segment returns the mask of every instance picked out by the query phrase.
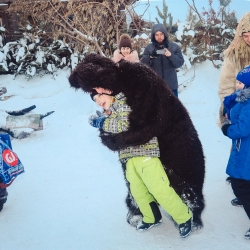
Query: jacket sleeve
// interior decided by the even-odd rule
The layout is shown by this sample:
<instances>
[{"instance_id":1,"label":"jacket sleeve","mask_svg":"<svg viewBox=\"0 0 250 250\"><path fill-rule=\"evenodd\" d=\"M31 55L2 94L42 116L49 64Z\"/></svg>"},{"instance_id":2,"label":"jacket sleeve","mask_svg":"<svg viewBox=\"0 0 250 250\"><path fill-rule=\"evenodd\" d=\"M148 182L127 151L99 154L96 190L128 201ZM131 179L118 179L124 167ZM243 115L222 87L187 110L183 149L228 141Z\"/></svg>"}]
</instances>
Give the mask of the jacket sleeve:
<instances>
[{"instance_id":1,"label":"jacket sleeve","mask_svg":"<svg viewBox=\"0 0 250 250\"><path fill-rule=\"evenodd\" d=\"M171 56L169 57L168 58L173 66L174 68L178 68L182 66L184 62L184 59L180 48L177 44L173 44L175 45L169 46L169 51L171 52Z\"/></svg>"},{"instance_id":2,"label":"jacket sleeve","mask_svg":"<svg viewBox=\"0 0 250 250\"><path fill-rule=\"evenodd\" d=\"M131 146L135 146L142 145L149 142L155 135L152 131L152 129L149 125L148 127L144 127L135 131L127 130L129 131L124 131L120 133L116 134L112 133L113 134L106 134L104 133L99 135L103 144L109 148L110 150L117 151Z\"/></svg>"},{"instance_id":3,"label":"jacket sleeve","mask_svg":"<svg viewBox=\"0 0 250 250\"><path fill-rule=\"evenodd\" d=\"M113 112L110 116L105 119L102 130L103 129L106 132L116 134L125 131L127 131L129 127L129 124L128 117L131 111L130 107L122 102L121 102L120 106L119 104L115 112Z\"/></svg>"},{"instance_id":4,"label":"jacket sleeve","mask_svg":"<svg viewBox=\"0 0 250 250\"><path fill-rule=\"evenodd\" d=\"M118 62L122 59L124 59L124 58L120 52L120 50L118 49L116 50L115 50L112 58L110 58L114 61L113 62L117 63Z\"/></svg>"},{"instance_id":5,"label":"jacket sleeve","mask_svg":"<svg viewBox=\"0 0 250 250\"><path fill-rule=\"evenodd\" d=\"M243 106L240 112L239 118L237 123L235 124L231 124L229 128L228 127L227 136L231 139L241 139L250 135L250 102L247 103L247 104Z\"/></svg>"},{"instance_id":6,"label":"jacket sleeve","mask_svg":"<svg viewBox=\"0 0 250 250\"><path fill-rule=\"evenodd\" d=\"M130 54L125 56L124 58L126 61L135 62L139 62L139 58L138 54L136 50L133 50Z\"/></svg>"},{"instance_id":7,"label":"jacket sleeve","mask_svg":"<svg viewBox=\"0 0 250 250\"><path fill-rule=\"evenodd\" d=\"M111 117L107 117L109 118L106 118L102 129L106 132L115 134L119 133L123 131L127 131L129 126L128 123L127 119L118 119Z\"/></svg>"},{"instance_id":8,"label":"jacket sleeve","mask_svg":"<svg viewBox=\"0 0 250 250\"><path fill-rule=\"evenodd\" d=\"M150 46L148 45L144 50L143 56L142 57L141 62L149 66L150 64L150 55L151 51L150 50Z\"/></svg>"},{"instance_id":9,"label":"jacket sleeve","mask_svg":"<svg viewBox=\"0 0 250 250\"><path fill-rule=\"evenodd\" d=\"M236 71L234 63L231 61L226 57L223 64L221 71L219 82L219 88L218 92L221 103L223 102L225 96L227 96L235 92L236 76Z\"/></svg>"}]
</instances>

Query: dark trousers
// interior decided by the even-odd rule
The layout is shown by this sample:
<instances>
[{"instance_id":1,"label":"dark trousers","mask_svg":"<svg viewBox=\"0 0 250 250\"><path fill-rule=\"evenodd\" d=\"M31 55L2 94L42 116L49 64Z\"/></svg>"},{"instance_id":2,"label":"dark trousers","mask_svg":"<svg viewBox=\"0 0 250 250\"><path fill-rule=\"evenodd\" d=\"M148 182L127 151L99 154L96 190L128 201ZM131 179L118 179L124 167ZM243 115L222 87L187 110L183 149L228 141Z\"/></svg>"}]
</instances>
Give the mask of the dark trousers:
<instances>
[{"instance_id":1,"label":"dark trousers","mask_svg":"<svg viewBox=\"0 0 250 250\"><path fill-rule=\"evenodd\" d=\"M7 194L7 189L5 188L0 188L0 200L3 199L7 198L8 192Z\"/></svg>"},{"instance_id":2,"label":"dark trousers","mask_svg":"<svg viewBox=\"0 0 250 250\"><path fill-rule=\"evenodd\" d=\"M172 92L176 95L174 96L178 97L178 89L174 89L176 90L172 90Z\"/></svg>"},{"instance_id":3,"label":"dark trousers","mask_svg":"<svg viewBox=\"0 0 250 250\"><path fill-rule=\"evenodd\" d=\"M231 178L231 184L233 191L235 195L239 200L242 204L245 211L249 219L250 219L250 181L245 180L241 179Z\"/></svg>"}]
</instances>

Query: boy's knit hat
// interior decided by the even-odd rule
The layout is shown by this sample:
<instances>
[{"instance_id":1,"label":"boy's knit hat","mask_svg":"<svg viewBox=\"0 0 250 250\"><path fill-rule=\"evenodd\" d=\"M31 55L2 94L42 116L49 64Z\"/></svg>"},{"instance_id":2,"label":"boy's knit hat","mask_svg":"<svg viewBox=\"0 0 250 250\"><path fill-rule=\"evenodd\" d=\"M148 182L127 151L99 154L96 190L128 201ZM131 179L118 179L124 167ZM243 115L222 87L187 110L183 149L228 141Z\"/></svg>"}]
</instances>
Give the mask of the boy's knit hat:
<instances>
[{"instance_id":1,"label":"boy's knit hat","mask_svg":"<svg viewBox=\"0 0 250 250\"><path fill-rule=\"evenodd\" d=\"M90 94L91 99L94 101L94 96L98 94L98 93L94 88L93 90Z\"/></svg>"},{"instance_id":2,"label":"boy's knit hat","mask_svg":"<svg viewBox=\"0 0 250 250\"><path fill-rule=\"evenodd\" d=\"M248 66L246 67L239 72L236 77L236 81L237 80L241 82L245 85L246 88L250 87L250 66Z\"/></svg>"},{"instance_id":3,"label":"boy's knit hat","mask_svg":"<svg viewBox=\"0 0 250 250\"><path fill-rule=\"evenodd\" d=\"M131 50L132 48L130 37L128 34L122 34L120 38L119 49L121 49L121 47L129 47Z\"/></svg>"}]
</instances>

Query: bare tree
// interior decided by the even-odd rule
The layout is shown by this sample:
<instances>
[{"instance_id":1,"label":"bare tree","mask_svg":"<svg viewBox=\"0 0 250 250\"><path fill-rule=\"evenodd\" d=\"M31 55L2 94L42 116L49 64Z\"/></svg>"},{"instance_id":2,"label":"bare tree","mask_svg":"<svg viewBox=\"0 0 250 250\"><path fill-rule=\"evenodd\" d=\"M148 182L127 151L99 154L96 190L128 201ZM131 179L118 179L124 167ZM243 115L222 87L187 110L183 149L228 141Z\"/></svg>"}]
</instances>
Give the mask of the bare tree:
<instances>
[{"instance_id":1,"label":"bare tree","mask_svg":"<svg viewBox=\"0 0 250 250\"><path fill-rule=\"evenodd\" d=\"M185 0L190 8L197 14L201 22L203 22L203 19L201 15L197 9L195 3L195 2L196 1L192 0L193 5L190 4L188 0Z\"/></svg>"},{"instance_id":2,"label":"bare tree","mask_svg":"<svg viewBox=\"0 0 250 250\"><path fill-rule=\"evenodd\" d=\"M89 53L93 50L98 52L99 54L108 56L112 55L120 35L120 31L126 22L126 15L130 15L133 23L133 21L138 19L128 6L130 6L136 0L101 0L70 0L66 1L54 0L39 0L35 1L25 0L17 0L11 4L8 10L11 13L17 13L22 21L24 26L28 19L32 20L37 25L41 25L46 26L46 32L54 39L62 39L64 42L71 43L75 50L82 51L87 49ZM141 29L136 22L133 26L137 29Z\"/></svg>"}]
</instances>

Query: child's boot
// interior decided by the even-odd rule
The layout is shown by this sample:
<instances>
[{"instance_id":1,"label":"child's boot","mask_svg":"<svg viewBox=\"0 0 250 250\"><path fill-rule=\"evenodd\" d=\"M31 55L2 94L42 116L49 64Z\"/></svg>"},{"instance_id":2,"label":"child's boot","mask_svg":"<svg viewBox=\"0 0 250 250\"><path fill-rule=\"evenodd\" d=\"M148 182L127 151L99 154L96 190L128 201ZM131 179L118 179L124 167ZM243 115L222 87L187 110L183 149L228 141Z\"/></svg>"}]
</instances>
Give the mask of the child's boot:
<instances>
[{"instance_id":1,"label":"child's boot","mask_svg":"<svg viewBox=\"0 0 250 250\"><path fill-rule=\"evenodd\" d=\"M184 238L188 237L191 232L192 224L192 219L191 217L188 221L179 225L179 231L180 237Z\"/></svg>"},{"instance_id":2,"label":"child's boot","mask_svg":"<svg viewBox=\"0 0 250 250\"><path fill-rule=\"evenodd\" d=\"M158 204L156 202L152 202L149 204L152 210L153 216L154 214L155 222L153 223L147 223L142 221L141 223L137 225L136 230L140 232L146 231L153 227L160 225L162 222L162 216L160 211L159 208Z\"/></svg>"},{"instance_id":3,"label":"child's boot","mask_svg":"<svg viewBox=\"0 0 250 250\"><path fill-rule=\"evenodd\" d=\"M137 225L136 230L140 232L146 231L152 228L153 227L160 225L162 222L162 218L160 221L153 223L146 223L142 221L141 223Z\"/></svg>"}]
</instances>

